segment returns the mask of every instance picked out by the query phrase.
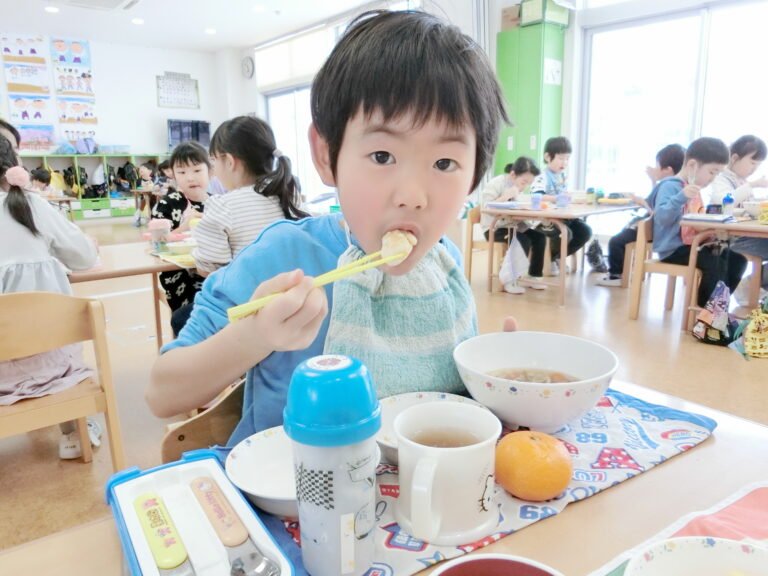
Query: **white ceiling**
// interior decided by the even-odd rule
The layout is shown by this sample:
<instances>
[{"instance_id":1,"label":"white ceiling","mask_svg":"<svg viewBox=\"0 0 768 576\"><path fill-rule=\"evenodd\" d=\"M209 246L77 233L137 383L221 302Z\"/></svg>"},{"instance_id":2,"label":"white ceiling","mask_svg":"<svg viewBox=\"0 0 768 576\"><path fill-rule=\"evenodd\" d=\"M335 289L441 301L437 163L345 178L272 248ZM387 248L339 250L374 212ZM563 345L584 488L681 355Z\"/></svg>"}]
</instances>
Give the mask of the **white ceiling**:
<instances>
[{"instance_id":1,"label":"white ceiling","mask_svg":"<svg viewBox=\"0 0 768 576\"><path fill-rule=\"evenodd\" d=\"M131 0L0 0L0 33L56 35L124 44L203 51L215 51L227 48L252 46L285 34L311 26L352 10L358 11L362 6L371 4L370 0L139 0L135 3ZM78 7L72 4L107 5L115 7L111 10L100 10ZM55 14L44 12L46 6L57 6L60 11ZM144 19L144 25L131 24L134 18ZM216 29L216 35L205 34L207 28Z\"/></svg>"}]
</instances>

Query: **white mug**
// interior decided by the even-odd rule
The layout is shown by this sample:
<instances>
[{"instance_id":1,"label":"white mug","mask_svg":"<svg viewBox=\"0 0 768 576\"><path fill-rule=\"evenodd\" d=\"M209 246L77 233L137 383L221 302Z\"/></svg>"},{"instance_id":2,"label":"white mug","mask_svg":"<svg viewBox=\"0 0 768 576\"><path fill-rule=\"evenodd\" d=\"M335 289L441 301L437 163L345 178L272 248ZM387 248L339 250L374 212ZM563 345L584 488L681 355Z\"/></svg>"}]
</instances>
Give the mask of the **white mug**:
<instances>
[{"instance_id":1,"label":"white mug","mask_svg":"<svg viewBox=\"0 0 768 576\"><path fill-rule=\"evenodd\" d=\"M400 491L395 511L395 518L403 529L416 538L438 545L459 545L475 541L490 534L498 524L499 514L494 495L495 444L501 433L501 423L495 415L485 408L463 403L435 401L411 406L396 417L393 426L398 443Z\"/></svg>"}]
</instances>

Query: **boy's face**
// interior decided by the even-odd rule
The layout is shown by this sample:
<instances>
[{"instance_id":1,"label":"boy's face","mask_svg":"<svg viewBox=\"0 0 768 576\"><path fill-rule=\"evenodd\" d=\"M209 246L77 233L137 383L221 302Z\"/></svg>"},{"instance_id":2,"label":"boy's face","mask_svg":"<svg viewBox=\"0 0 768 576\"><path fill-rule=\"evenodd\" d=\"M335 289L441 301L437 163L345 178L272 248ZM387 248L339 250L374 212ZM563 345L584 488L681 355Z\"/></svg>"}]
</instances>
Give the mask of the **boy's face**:
<instances>
[{"instance_id":1,"label":"boy's face","mask_svg":"<svg viewBox=\"0 0 768 576\"><path fill-rule=\"evenodd\" d=\"M395 275L408 273L439 240L456 218L471 189L476 161L476 138L472 126L466 123L458 130L432 119L414 128L411 115L385 122L378 112L367 118L359 112L347 124L338 158L335 177L331 171L327 143L311 126L310 133L314 162L324 184L337 187L343 214L351 230L366 253L372 253L381 249L383 235L390 230L407 230L416 236L418 243L407 259L397 266L387 267L388 272Z\"/></svg>"},{"instance_id":2,"label":"boy's face","mask_svg":"<svg viewBox=\"0 0 768 576\"><path fill-rule=\"evenodd\" d=\"M173 173L178 189L184 193L190 200L197 201L201 201L206 197L209 181L209 170L207 165L203 163L197 164L177 164L173 166Z\"/></svg>"},{"instance_id":3,"label":"boy's face","mask_svg":"<svg viewBox=\"0 0 768 576\"><path fill-rule=\"evenodd\" d=\"M560 153L553 156L546 154L545 159L549 170L555 173L559 173L564 172L567 168L569 163L570 157L570 153Z\"/></svg>"},{"instance_id":4,"label":"boy's face","mask_svg":"<svg viewBox=\"0 0 768 576\"><path fill-rule=\"evenodd\" d=\"M688 183L693 184L702 188L708 186L721 171L725 168L725 164L713 163L704 163L691 159L686 163Z\"/></svg>"},{"instance_id":5,"label":"boy's face","mask_svg":"<svg viewBox=\"0 0 768 576\"><path fill-rule=\"evenodd\" d=\"M142 180L149 180L151 176L151 170L144 166L140 166L139 169L139 175Z\"/></svg>"},{"instance_id":6,"label":"boy's face","mask_svg":"<svg viewBox=\"0 0 768 576\"><path fill-rule=\"evenodd\" d=\"M740 157L735 154L731 156L731 169L735 174L741 178L746 178L752 175L758 169L762 162L754 159L754 153L750 155L742 157Z\"/></svg>"}]
</instances>

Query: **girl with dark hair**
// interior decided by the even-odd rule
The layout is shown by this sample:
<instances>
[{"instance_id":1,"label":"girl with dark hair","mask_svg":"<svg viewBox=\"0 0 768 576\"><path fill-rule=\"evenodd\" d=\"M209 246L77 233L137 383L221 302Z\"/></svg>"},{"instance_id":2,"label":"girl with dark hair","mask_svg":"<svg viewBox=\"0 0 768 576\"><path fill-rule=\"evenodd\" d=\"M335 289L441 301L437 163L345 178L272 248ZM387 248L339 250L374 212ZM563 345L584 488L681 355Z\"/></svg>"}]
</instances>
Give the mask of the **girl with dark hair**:
<instances>
[{"instance_id":1,"label":"girl with dark hair","mask_svg":"<svg viewBox=\"0 0 768 576\"><path fill-rule=\"evenodd\" d=\"M529 255L529 266L528 275L520 280L520 284L511 284L503 286L506 292L514 294L521 294L525 292L524 286L541 291L547 287L541 281L546 240L545 235L523 223L503 220L497 223L494 241L510 243L513 228L517 229L517 238L524 251ZM490 202L498 202L514 200L530 186L535 177L541 173L532 158L521 156L513 163L507 165L504 170L505 174L493 178L484 187L480 196L482 208ZM480 225L487 240L489 236L489 229L494 216L482 213Z\"/></svg>"},{"instance_id":2,"label":"girl with dark hair","mask_svg":"<svg viewBox=\"0 0 768 576\"><path fill-rule=\"evenodd\" d=\"M171 221L172 230L183 232L189 230L192 221L201 217L208 195L210 163L208 153L203 146L196 142L186 141L175 147L169 161L173 172L175 189L170 188L166 194L159 197L152 210L152 217ZM159 275L160 282L164 289L168 305L174 313L187 306L191 306L193 300L202 285L204 278L193 271L185 270L164 272ZM178 333L174 326L174 334Z\"/></svg>"},{"instance_id":3,"label":"girl with dark hair","mask_svg":"<svg viewBox=\"0 0 768 576\"><path fill-rule=\"evenodd\" d=\"M30 191L30 175L19 163L14 150L8 139L0 138L0 293L39 291L72 294L67 275L68 270L85 270L95 265L97 256L96 246L83 232L37 194ZM8 405L24 398L45 396L74 386L92 373L83 363L80 345L73 345L29 357L0 363L0 405ZM72 421L61 425L62 435L59 446L59 456L64 459L78 458L81 453L79 437ZM96 421L89 419L88 428L92 443L99 445L100 427Z\"/></svg>"},{"instance_id":4,"label":"girl with dark hair","mask_svg":"<svg viewBox=\"0 0 768 576\"><path fill-rule=\"evenodd\" d=\"M301 199L299 185L291 170L291 161L277 149L272 129L265 121L255 117L241 116L224 122L214 133L210 146L210 153L214 163L214 172L229 192L220 196L212 197L206 204L205 214L193 233L198 245L193 254L199 272L208 274L227 264L259 235L263 229L279 219L298 220L309 215L299 208Z\"/></svg>"}]
</instances>

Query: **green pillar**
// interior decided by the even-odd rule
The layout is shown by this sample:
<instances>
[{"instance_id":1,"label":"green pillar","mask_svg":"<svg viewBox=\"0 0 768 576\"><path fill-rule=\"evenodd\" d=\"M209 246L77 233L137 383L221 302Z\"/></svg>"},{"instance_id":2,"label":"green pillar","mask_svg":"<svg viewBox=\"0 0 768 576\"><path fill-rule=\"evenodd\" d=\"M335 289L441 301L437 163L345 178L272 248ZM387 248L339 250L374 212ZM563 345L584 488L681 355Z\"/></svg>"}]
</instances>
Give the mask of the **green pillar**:
<instances>
[{"instance_id":1,"label":"green pillar","mask_svg":"<svg viewBox=\"0 0 768 576\"><path fill-rule=\"evenodd\" d=\"M558 24L540 23L499 32L497 36L497 55L496 70L506 101L508 114L514 126L506 126L502 128L494 162L494 174L501 174L505 165L522 155L532 157L541 168L543 161L543 144L549 137L561 135L562 73L565 29Z\"/></svg>"}]
</instances>

